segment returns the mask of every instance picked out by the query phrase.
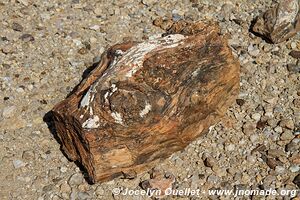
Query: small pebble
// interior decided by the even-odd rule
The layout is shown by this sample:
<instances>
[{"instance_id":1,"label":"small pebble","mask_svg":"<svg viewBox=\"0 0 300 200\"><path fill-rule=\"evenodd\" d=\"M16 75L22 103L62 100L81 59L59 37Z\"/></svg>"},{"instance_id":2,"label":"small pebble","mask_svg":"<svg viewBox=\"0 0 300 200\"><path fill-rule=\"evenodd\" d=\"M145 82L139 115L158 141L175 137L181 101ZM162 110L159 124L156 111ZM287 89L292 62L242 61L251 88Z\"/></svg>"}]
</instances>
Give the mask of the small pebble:
<instances>
[{"instance_id":1,"label":"small pebble","mask_svg":"<svg viewBox=\"0 0 300 200\"><path fill-rule=\"evenodd\" d=\"M89 28L89 29L94 30L96 31L100 29L100 26L98 25L94 25L90 27Z\"/></svg>"},{"instance_id":2,"label":"small pebble","mask_svg":"<svg viewBox=\"0 0 300 200\"><path fill-rule=\"evenodd\" d=\"M247 156L247 161L251 163L255 163L256 161L256 157L251 155Z\"/></svg>"},{"instance_id":3,"label":"small pebble","mask_svg":"<svg viewBox=\"0 0 300 200\"><path fill-rule=\"evenodd\" d=\"M216 165L217 161L216 159L210 156L206 156L208 157L202 157L204 164L206 167L214 167L212 166Z\"/></svg>"},{"instance_id":4,"label":"small pebble","mask_svg":"<svg viewBox=\"0 0 300 200\"><path fill-rule=\"evenodd\" d=\"M274 131L277 133L282 133L283 131L282 127L278 126L274 128Z\"/></svg>"},{"instance_id":5,"label":"small pebble","mask_svg":"<svg viewBox=\"0 0 300 200\"><path fill-rule=\"evenodd\" d=\"M29 4L28 0L19 0L17 1L21 3L25 6L28 6Z\"/></svg>"},{"instance_id":6,"label":"small pebble","mask_svg":"<svg viewBox=\"0 0 300 200\"><path fill-rule=\"evenodd\" d=\"M267 153L268 153L268 155L274 158L283 157L287 156L286 155L285 152L279 149L269 149Z\"/></svg>"},{"instance_id":7,"label":"small pebble","mask_svg":"<svg viewBox=\"0 0 300 200\"><path fill-rule=\"evenodd\" d=\"M14 160L13 163L14 168L17 168L15 169L20 168L26 165L25 164L23 161L19 160Z\"/></svg>"},{"instance_id":8,"label":"small pebble","mask_svg":"<svg viewBox=\"0 0 300 200\"><path fill-rule=\"evenodd\" d=\"M50 184L45 186L42 188L43 193L44 191L45 193L50 191L53 190L53 184Z\"/></svg>"},{"instance_id":9,"label":"small pebble","mask_svg":"<svg viewBox=\"0 0 300 200\"><path fill-rule=\"evenodd\" d=\"M264 129L267 125L267 121L261 120L259 120L256 125L257 128L260 129Z\"/></svg>"},{"instance_id":10,"label":"small pebble","mask_svg":"<svg viewBox=\"0 0 300 200\"><path fill-rule=\"evenodd\" d=\"M95 7L94 12L95 14L101 16L99 15L103 14L103 12L101 8L101 7L96 6L96 9Z\"/></svg>"},{"instance_id":11,"label":"small pebble","mask_svg":"<svg viewBox=\"0 0 300 200\"><path fill-rule=\"evenodd\" d=\"M33 36L30 34L22 34L24 35L20 36L20 39L25 42L34 41L35 40Z\"/></svg>"},{"instance_id":12,"label":"small pebble","mask_svg":"<svg viewBox=\"0 0 300 200\"><path fill-rule=\"evenodd\" d=\"M287 66L287 70L292 73L300 73L300 67L299 63L295 64L288 64Z\"/></svg>"},{"instance_id":13,"label":"small pebble","mask_svg":"<svg viewBox=\"0 0 300 200\"><path fill-rule=\"evenodd\" d=\"M286 130L281 134L280 139L284 141L287 140L292 140L294 137L293 132L289 130Z\"/></svg>"},{"instance_id":14,"label":"small pebble","mask_svg":"<svg viewBox=\"0 0 300 200\"><path fill-rule=\"evenodd\" d=\"M52 198L52 200L61 200L61 197L57 195L54 195Z\"/></svg>"},{"instance_id":15,"label":"small pebble","mask_svg":"<svg viewBox=\"0 0 300 200\"><path fill-rule=\"evenodd\" d=\"M82 42L80 40L76 39L73 40L73 41L76 46L78 46L82 45Z\"/></svg>"},{"instance_id":16,"label":"small pebble","mask_svg":"<svg viewBox=\"0 0 300 200\"><path fill-rule=\"evenodd\" d=\"M10 65L6 64L3 63L2 65L4 69L10 69L12 67ZM4 53L5 53L5 52L4 51Z\"/></svg>"},{"instance_id":17,"label":"small pebble","mask_svg":"<svg viewBox=\"0 0 300 200\"><path fill-rule=\"evenodd\" d=\"M87 53L89 51L84 47L83 47L79 49L78 52L78 53L83 55Z\"/></svg>"},{"instance_id":18,"label":"small pebble","mask_svg":"<svg viewBox=\"0 0 300 200\"><path fill-rule=\"evenodd\" d=\"M296 49L297 47L297 43L295 42L291 42L291 47L292 49Z\"/></svg>"},{"instance_id":19,"label":"small pebble","mask_svg":"<svg viewBox=\"0 0 300 200\"><path fill-rule=\"evenodd\" d=\"M79 192L78 195L78 199L81 200L85 200L90 198L89 194L85 192Z\"/></svg>"},{"instance_id":20,"label":"small pebble","mask_svg":"<svg viewBox=\"0 0 300 200\"><path fill-rule=\"evenodd\" d=\"M35 157L34 151L30 150L26 151L24 151L22 155L22 158L25 160L33 160Z\"/></svg>"},{"instance_id":21,"label":"small pebble","mask_svg":"<svg viewBox=\"0 0 300 200\"><path fill-rule=\"evenodd\" d=\"M243 106L245 104L245 100L241 99L236 99L236 102L239 106Z\"/></svg>"},{"instance_id":22,"label":"small pebble","mask_svg":"<svg viewBox=\"0 0 300 200\"><path fill-rule=\"evenodd\" d=\"M279 174L283 174L285 172L285 168L282 166L276 166L275 168L275 172L277 172Z\"/></svg>"},{"instance_id":23,"label":"small pebble","mask_svg":"<svg viewBox=\"0 0 300 200\"><path fill-rule=\"evenodd\" d=\"M293 183L295 184L299 187L297 188L300 188L300 174L299 174L294 178Z\"/></svg>"},{"instance_id":24,"label":"small pebble","mask_svg":"<svg viewBox=\"0 0 300 200\"><path fill-rule=\"evenodd\" d=\"M218 177L214 175L210 175L209 177L208 175L207 182L213 184L217 184L219 180L219 178Z\"/></svg>"},{"instance_id":25,"label":"small pebble","mask_svg":"<svg viewBox=\"0 0 300 200\"><path fill-rule=\"evenodd\" d=\"M296 173L297 172L300 170L300 166L298 165L294 165L289 168L289 169L292 173Z\"/></svg>"},{"instance_id":26,"label":"small pebble","mask_svg":"<svg viewBox=\"0 0 300 200\"><path fill-rule=\"evenodd\" d=\"M99 63L101 61L101 57L99 56L95 56L93 59L93 63Z\"/></svg>"},{"instance_id":27,"label":"small pebble","mask_svg":"<svg viewBox=\"0 0 300 200\"><path fill-rule=\"evenodd\" d=\"M227 174L226 169L224 168L219 167L216 165L212 167L212 169L218 177L225 177Z\"/></svg>"},{"instance_id":28,"label":"small pebble","mask_svg":"<svg viewBox=\"0 0 300 200\"><path fill-rule=\"evenodd\" d=\"M23 25L22 27L19 23L14 22L12 25L12 29L15 31L17 31L22 32L24 28L23 29Z\"/></svg>"},{"instance_id":29,"label":"small pebble","mask_svg":"<svg viewBox=\"0 0 300 200\"><path fill-rule=\"evenodd\" d=\"M254 134L250 135L250 140L253 144L254 143L258 140L259 136L257 134Z\"/></svg>"},{"instance_id":30,"label":"small pebble","mask_svg":"<svg viewBox=\"0 0 300 200\"><path fill-rule=\"evenodd\" d=\"M289 142L286 146L286 151L294 152L299 151L300 147L300 139L298 138L293 139L290 143Z\"/></svg>"},{"instance_id":31,"label":"small pebble","mask_svg":"<svg viewBox=\"0 0 300 200\"><path fill-rule=\"evenodd\" d=\"M255 120L255 121L259 121L261 117L262 116L258 113L255 113L251 115L251 118Z\"/></svg>"},{"instance_id":32,"label":"small pebble","mask_svg":"<svg viewBox=\"0 0 300 200\"><path fill-rule=\"evenodd\" d=\"M182 17L181 15L177 13L173 13L172 16L173 21L176 21L174 22L182 20L183 19L183 15Z\"/></svg>"},{"instance_id":33,"label":"small pebble","mask_svg":"<svg viewBox=\"0 0 300 200\"><path fill-rule=\"evenodd\" d=\"M89 40L91 44L95 44L97 41L97 39L93 37L92 36Z\"/></svg>"},{"instance_id":34,"label":"small pebble","mask_svg":"<svg viewBox=\"0 0 300 200\"><path fill-rule=\"evenodd\" d=\"M105 190L103 189L103 185L102 187L101 185L97 187L95 192L98 197L100 196L100 197L104 195L105 194Z\"/></svg>"},{"instance_id":35,"label":"small pebble","mask_svg":"<svg viewBox=\"0 0 300 200\"><path fill-rule=\"evenodd\" d=\"M63 182L60 187L60 191L63 193L70 193L71 191L71 187L66 183L68 182Z\"/></svg>"},{"instance_id":36,"label":"small pebble","mask_svg":"<svg viewBox=\"0 0 300 200\"><path fill-rule=\"evenodd\" d=\"M293 50L288 54L294 58L298 59L299 57L300 59L300 51Z\"/></svg>"},{"instance_id":37,"label":"small pebble","mask_svg":"<svg viewBox=\"0 0 300 200\"><path fill-rule=\"evenodd\" d=\"M266 159L266 163L271 169L275 169L276 167L276 165L277 167L279 163L274 159L272 158L268 158Z\"/></svg>"},{"instance_id":38,"label":"small pebble","mask_svg":"<svg viewBox=\"0 0 300 200\"><path fill-rule=\"evenodd\" d=\"M243 132L247 135L251 135L256 129L256 124L251 122L246 122L243 126Z\"/></svg>"},{"instance_id":39,"label":"small pebble","mask_svg":"<svg viewBox=\"0 0 300 200\"><path fill-rule=\"evenodd\" d=\"M80 185L82 183L83 179L82 175L78 173L74 174L73 174L70 178L68 182L71 186L76 185Z\"/></svg>"},{"instance_id":40,"label":"small pebble","mask_svg":"<svg viewBox=\"0 0 300 200\"><path fill-rule=\"evenodd\" d=\"M235 149L235 145L234 144L230 144L226 146L225 149L227 151L234 151Z\"/></svg>"},{"instance_id":41,"label":"small pebble","mask_svg":"<svg viewBox=\"0 0 300 200\"><path fill-rule=\"evenodd\" d=\"M15 90L19 93L24 93L24 89L21 87L19 87Z\"/></svg>"},{"instance_id":42,"label":"small pebble","mask_svg":"<svg viewBox=\"0 0 300 200\"><path fill-rule=\"evenodd\" d=\"M260 54L260 50L255 46L254 47L251 43L248 47L248 52L251 56L256 57Z\"/></svg>"},{"instance_id":43,"label":"small pebble","mask_svg":"<svg viewBox=\"0 0 300 200\"><path fill-rule=\"evenodd\" d=\"M293 103L296 108L300 108L300 99L298 98L299 99L294 99Z\"/></svg>"},{"instance_id":44,"label":"small pebble","mask_svg":"<svg viewBox=\"0 0 300 200\"><path fill-rule=\"evenodd\" d=\"M293 130L295 126L294 123L295 122L291 119L285 119L280 121L280 126L284 128L287 128Z\"/></svg>"},{"instance_id":45,"label":"small pebble","mask_svg":"<svg viewBox=\"0 0 300 200\"><path fill-rule=\"evenodd\" d=\"M267 120L267 124L273 128L275 128L278 122L276 122L278 121L272 118Z\"/></svg>"},{"instance_id":46,"label":"small pebble","mask_svg":"<svg viewBox=\"0 0 300 200\"><path fill-rule=\"evenodd\" d=\"M15 113L16 109L16 106L7 106L9 107L5 107L3 110L2 115L4 118L8 118L12 117Z\"/></svg>"},{"instance_id":47,"label":"small pebble","mask_svg":"<svg viewBox=\"0 0 300 200\"><path fill-rule=\"evenodd\" d=\"M78 200L78 193L76 189L73 189L70 195L70 200Z\"/></svg>"},{"instance_id":48,"label":"small pebble","mask_svg":"<svg viewBox=\"0 0 300 200\"><path fill-rule=\"evenodd\" d=\"M63 166L60 168L60 170L63 174L64 173L68 171L68 168Z\"/></svg>"}]
</instances>

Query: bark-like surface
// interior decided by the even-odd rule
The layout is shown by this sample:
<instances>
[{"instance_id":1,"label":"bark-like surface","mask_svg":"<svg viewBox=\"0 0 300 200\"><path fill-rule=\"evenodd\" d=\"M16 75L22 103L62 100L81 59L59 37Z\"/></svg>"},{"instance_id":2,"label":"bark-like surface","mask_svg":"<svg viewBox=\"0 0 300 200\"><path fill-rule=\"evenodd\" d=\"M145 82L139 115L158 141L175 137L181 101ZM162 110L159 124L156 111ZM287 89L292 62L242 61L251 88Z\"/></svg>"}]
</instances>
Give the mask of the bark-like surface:
<instances>
[{"instance_id":1,"label":"bark-like surface","mask_svg":"<svg viewBox=\"0 0 300 200\"><path fill-rule=\"evenodd\" d=\"M86 169L92 182L106 181L122 175L131 177L152 167L161 159L167 158L174 152L181 150L203 133L207 132L210 126L216 123L234 101L239 91L239 64L234 58L225 38L220 36L218 26L212 23L198 23L194 24L174 24L165 37L155 37L143 42L129 42L113 46L103 54L101 62L67 99L55 106L53 113L57 133L62 143L62 148L71 160L78 160Z\"/></svg>"},{"instance_id":2,"label":"bark-like surface","mask_svg":"<svg viewBox=\"0 0 300 200\"><path fill-rule=\"evenodd\" d=\"M267 39L273 43L279 43L284 41L292 37L297 34L300 29L300 21L299 4L299 0L281 0L280 2L260 15L256 20L253 27L253 31L259 34Z\"/></svg>"}]
</instances>

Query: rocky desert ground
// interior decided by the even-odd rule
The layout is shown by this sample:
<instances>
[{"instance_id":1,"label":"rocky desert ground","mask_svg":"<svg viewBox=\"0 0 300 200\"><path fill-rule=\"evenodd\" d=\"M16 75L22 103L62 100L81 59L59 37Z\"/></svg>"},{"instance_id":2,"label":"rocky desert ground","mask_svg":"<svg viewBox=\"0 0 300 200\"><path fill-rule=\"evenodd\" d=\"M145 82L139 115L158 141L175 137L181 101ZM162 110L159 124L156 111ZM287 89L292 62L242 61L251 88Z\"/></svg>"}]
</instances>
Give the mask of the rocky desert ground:
<instances>
[{"instance_id":1,"label":"rocky desert ground","mask_svg":"<svg viewBox=\"0 0 300 200\"><path fill-rule=\"evenodd\" d=\"M0 64L1 68L0 85L1 102L0 107L0 199L35 199L39 200L82 199L152 199L144 195L128 195L116 194L116 190L123 191L127 189L142 190L141 182L150 178L150 173L141 174L135 179L117 179L104 183L88 184L82 172L76 164L68 161L61 151L60 146L51 132L51 122L47 121L47 113L71 91L80 81L85 69L99 62L101 53L110 46L123 41L139 40L164 31L152 24L157 17L169 17L175 21L186 19L194 21L201 20L213 20L219 22L223 34L228 36L230 45L241 66L241 90L238 98L222 119L208 134L201 137L187 147L184 151L178 152L157 166L156 170L174 175L174 188L179 189L189 188L202 190L200 195L176 195L164 197L169 199L300 199L299 189L300 185L300 66L296 55L291 56L290 52L300 51L300 35L278 44L271 44L248 31L252 20L276 2L269 0L176 0L172 1L136 0L87 1L79 0L0 0ZM256 190L296 191L296 193L283 195L243 195L235 197L231 195L211 195L207 192L214 189L239 190Z\"/></svg>"}]
</instances>

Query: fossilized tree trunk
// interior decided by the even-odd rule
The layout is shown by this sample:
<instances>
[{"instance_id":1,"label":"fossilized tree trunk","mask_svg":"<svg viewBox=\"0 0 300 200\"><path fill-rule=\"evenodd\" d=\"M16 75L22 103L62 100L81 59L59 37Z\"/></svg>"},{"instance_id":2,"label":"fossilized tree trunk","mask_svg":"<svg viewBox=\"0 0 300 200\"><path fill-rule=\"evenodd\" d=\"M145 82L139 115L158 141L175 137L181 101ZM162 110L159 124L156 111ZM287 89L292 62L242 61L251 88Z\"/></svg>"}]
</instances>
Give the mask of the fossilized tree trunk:
<instances>
[{"instance_id":1,"label":"fossilized tree trunk","mask_svg":"<svg viewBox=\"0 0 300 200\"><path fill-rule=\"evenodd\" d=\"M53 108L54 121L63 149L70 159L79 161L86 169L92 182L109 180L122 175L133 176L152 167L161 159L169 157L173 152L181 150L203 133L207 132L210 126L216 123L234 101L239 91L239 63L235 60L225 39L219 35L218 25L197 23L187 25L183 28L174 26L165 37L155 37L143 42L129 42L113 46L103 54L101 62L79 86L75 92Z\"/></svg>"},{"instance_id":2,"label":"fossilized tree trunk","mask_svg":"<svg viewBox=\"0 0 300 200\"><path fill-rule=\"evenodd\" d=\"M299 0L280 0L277 4L263 13L256 19L252 29L252 31L262 36L267 39L273 43L279 43L284 41L292 37L297 34L300 30L300 9L299 11L300 4Z\"/></svg>"}]
</instances>

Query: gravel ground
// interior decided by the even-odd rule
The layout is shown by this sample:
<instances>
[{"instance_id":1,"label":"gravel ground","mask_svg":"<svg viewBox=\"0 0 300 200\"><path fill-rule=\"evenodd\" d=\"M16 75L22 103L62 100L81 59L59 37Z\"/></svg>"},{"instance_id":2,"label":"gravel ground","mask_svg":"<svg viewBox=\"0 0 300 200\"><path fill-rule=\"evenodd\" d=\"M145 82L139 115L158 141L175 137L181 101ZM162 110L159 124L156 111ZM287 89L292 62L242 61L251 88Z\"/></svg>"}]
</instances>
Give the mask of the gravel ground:
<instances>
[{"instance_id":1,"label":"gravel ground","mask_svg":"<svg viewBox=\"0 0 300 200\"><path fill-rule=\"evenodd\" d=\"M249 32L249 27L253 18L271 6L272 1L254 0L187 0L161 1L147 0L137 1L131 0L107 1L55 0L51 1L35 0L0 0L0 62L1 66L0 89L1 98L0 113L0 199L7 199L131 199L151 199L144 196L125 196L112 194L112 189L118 187L140 189L140 182L149 178L149 173L143 174L134 180L119 179L100 184L89 185L84 179L81 171L75 164L67 160L43 119L45 115L54 105L62 100L80 80L84 70L98 61L103 50L116 43L132 39L140 40L144 37L163 32L152 24L153 20L160 16L168 16L175 20L186 19L196 20L211 19L218 21L222 29L222 33L228 35L229 41L235 55L239 58L241 65L241 92L237 101L222 120L206 135L198 139L181 152L177 153L156 167L161 170L170 172L176 177L176 188L190 188L205 190L214 188L231 189L237 188L254 189L297 189L296 181L300 182L299 177L295 178L300 172L300 87L299 64L296 59L289 56L290 50L300 50L300 37L297 36L286 42L276 45L269 44ZM204 193L197 197L175 196L166 199L234 199L232 196L208 196ZM251 199L291 199L289 197L265 197L253 196ZM236 199L250 199L247 195Z\"/></svg>"}]
</instances>

